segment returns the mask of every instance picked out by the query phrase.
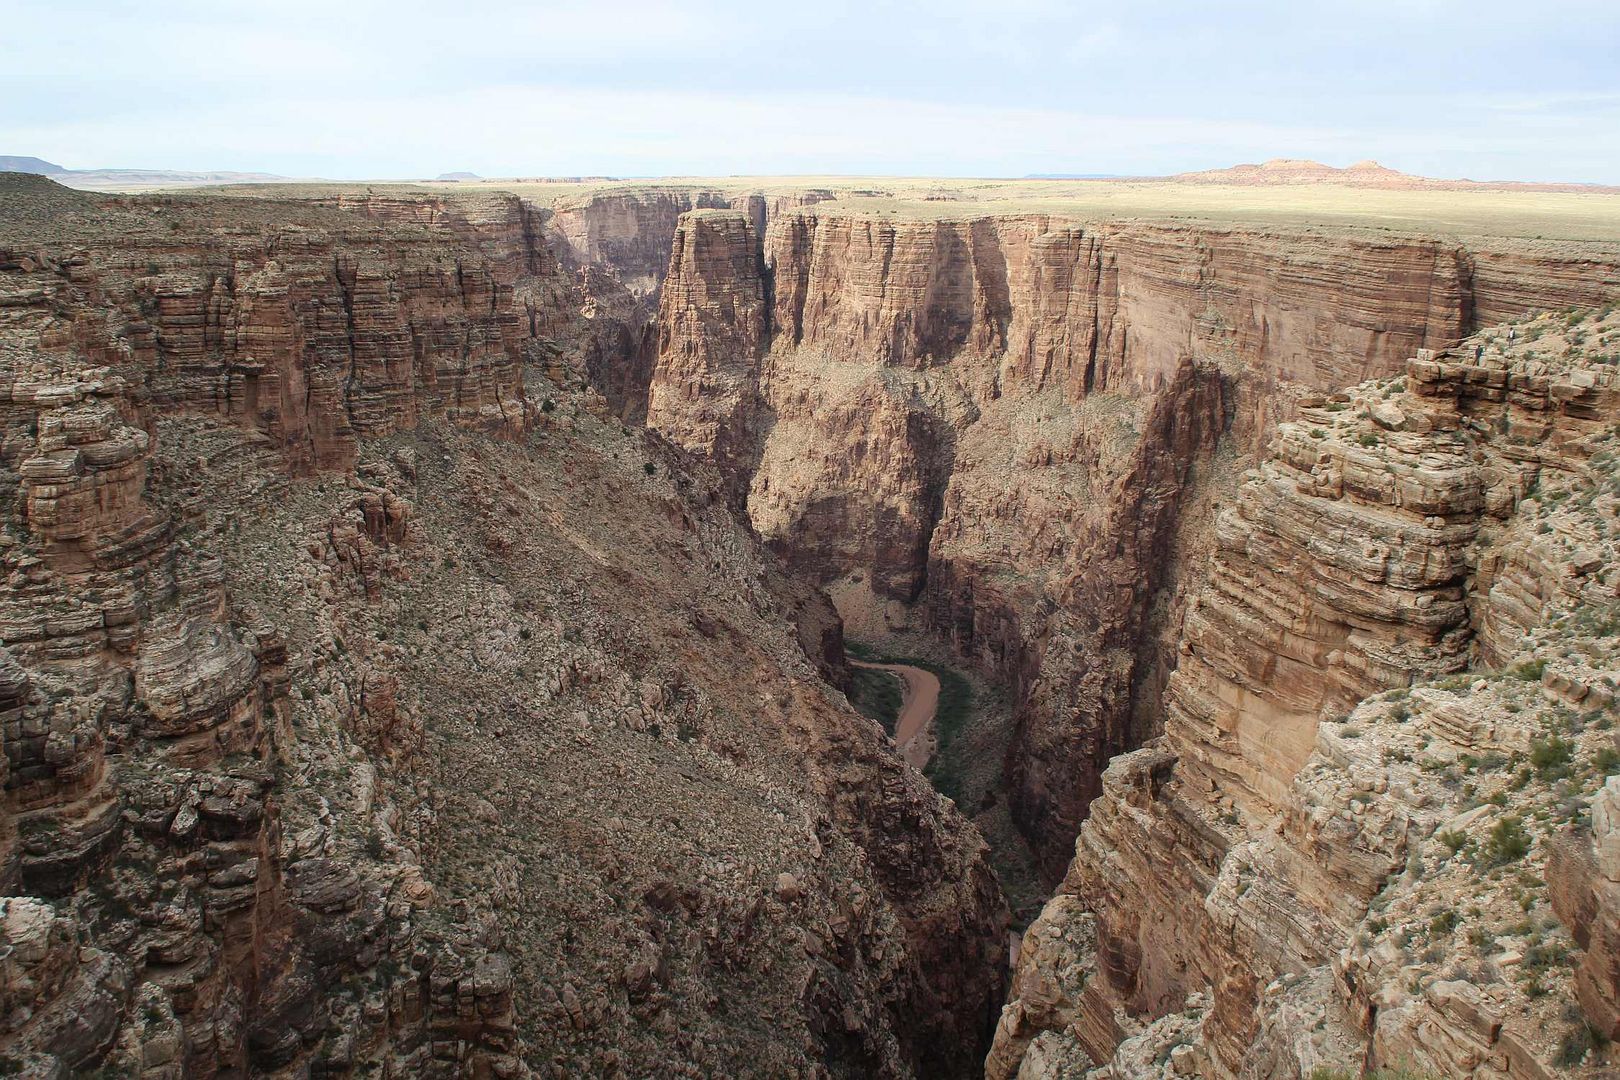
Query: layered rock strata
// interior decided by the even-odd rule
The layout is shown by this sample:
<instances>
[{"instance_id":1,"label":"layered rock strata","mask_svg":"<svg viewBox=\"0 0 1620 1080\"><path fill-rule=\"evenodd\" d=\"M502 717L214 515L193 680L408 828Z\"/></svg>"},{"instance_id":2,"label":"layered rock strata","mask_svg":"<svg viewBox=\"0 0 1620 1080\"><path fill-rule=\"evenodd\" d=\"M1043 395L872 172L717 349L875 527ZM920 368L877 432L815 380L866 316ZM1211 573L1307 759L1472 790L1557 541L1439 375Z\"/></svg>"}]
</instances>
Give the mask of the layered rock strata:
<instances>
[{"instance_id":1,"label":"layered rock strata","mask_svg":"<svg viewBox=\"0 0 1620 1080\"><path fill-rule=\"evenodd\" d=\"M516 198L101 199L6 176L0 206L0 563L0 735L6 764L0 857L4 1056L23 1073L494 1075L962 1075L976 1070L998 993L1005 915L979 839L821 676L842 664L836 618L822 597L787 580L736 520L714 471L684 468L668 445L622 428L560 341L580 341L577 281L532 211Z\"/></svg>"},{"instance_id":2,"label":"layered rock strata","mask_svg":"<svg viewBox=\"0 0 1620 1080\"><path fill-rule=\"evenodd\" d=\"M756 427L761 408L759 397L759 361L767 342L768 312L758 236L747 215L731 211L699 211L683 216L674 236L668 271L660 300L658 364L648 393L647 424L684 448L713 461L727 477L737 478L739 489L753 471L760 434Z\"/></svg>"},{"instance_id":3,"label":"layered rock strata","mask_svg":"<svg viewBox=\"0 0 1620 1080\"><path fill-rule=\"evenodd\" d=\"M1298 399L1398 371L1406 356L1457 340L1483 316L1600 299L1620 286L1620 258L1612 249L1394 237L1366 232L1138 222L1081 223L1043 214L931 219L840 211L835 204L771 215L764 240L772 343L759 365L759 406L736 410L729 388L718 400L727 416L747 412L760 441L757 465L745 476L753 524L791 563L830 585L847 615L880 633L888 621L918 619L947 635L959 652L1011 687L1019 703L1019 738L1008 760L1018 818L1055 878L1107 760L1163 724L1156 697L1175 661L1175 627L1201 569L1208 511L1237 470L1233 458L1259 450L1277 423L1296 415ZM655 428L701 450L703 421L654 416ZM654 381L681 381L686 361L674 353Z\"/></svg>"},{"instance_id":4,"label":"layered rock strata","mask_svg":"<svg viewBox=\"0 0 1620 1080\"><path fill-rule=\"evenodd\" d=\"M1409 361L1405 375L1306 402L1218 522L1210 578L1191 604L1168 693L1164 736L1109 765L1061 889L1031 931L987 1067L989 1077L1355 1075L1366 1066L1449 1076L1603 1075L1616 1018L1605 857L1615 765L1616 593L1620 380L1609 356L1620 343L1620 318L1610 313L1548 317Z\"/></svg>"},{"instance_id":5,"label":"layered rock strata","mask_svg":"<svg viewBox=\"0 0 1620 1080\"><path fill-rule=\"evenodd\" d=\"M581 319L562 344L583 354L583 367L592 385L605 395L612 409L628 422L644 423L660 344L661 291L682 215L692 210L729 209L744 215L756 235L763 235L769 215L826 197L829 193L809 191L797 196L768 199L758 194L730 195L713 190L668 186L598 192L535 210L548 245L573 279L580 298Z\"/></svg>"}]
</instances>

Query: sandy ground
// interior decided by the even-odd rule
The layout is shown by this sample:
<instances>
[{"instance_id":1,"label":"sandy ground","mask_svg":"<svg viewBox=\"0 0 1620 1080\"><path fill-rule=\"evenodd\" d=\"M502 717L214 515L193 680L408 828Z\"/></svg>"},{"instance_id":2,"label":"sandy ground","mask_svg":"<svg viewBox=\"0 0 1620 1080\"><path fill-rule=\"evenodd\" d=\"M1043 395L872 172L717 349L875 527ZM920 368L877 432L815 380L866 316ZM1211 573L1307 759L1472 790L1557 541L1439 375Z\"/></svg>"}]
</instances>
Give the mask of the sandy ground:
<instances>
[{"instance_id":1,"label":"sandy ground","mask_svg":"<svg viewBox=\"0 0 1620 1080\"><path fill-rule=\"evenodd\" d=\"M896 728L895 742L905 760L919 771L926 766L934 748L933 722L937 708L940 691L940 680L930 672L910 665L870 663L850 659L851 665L862 668L889 671L901 676L905 684L901 709Z\"/></svg>"}]
</instances>

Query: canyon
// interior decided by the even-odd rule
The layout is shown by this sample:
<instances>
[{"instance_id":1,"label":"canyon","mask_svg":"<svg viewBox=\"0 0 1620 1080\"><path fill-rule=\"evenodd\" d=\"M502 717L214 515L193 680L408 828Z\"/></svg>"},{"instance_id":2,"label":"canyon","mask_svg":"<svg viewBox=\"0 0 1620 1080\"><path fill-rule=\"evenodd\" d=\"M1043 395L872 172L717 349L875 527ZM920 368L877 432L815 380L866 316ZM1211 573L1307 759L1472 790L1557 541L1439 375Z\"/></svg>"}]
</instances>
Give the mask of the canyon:
<instances>
[{"instance_id":1,"label":"canyon","mask_svg":"<svg viewBox=\"0 0 1620 1080\"><path fill-rule=\"evenodd\" d=\"M111 198L0 175L0 481L6 490L0 668L7 1063L41 1077L100 1067L146 1076L210 1075L1311 1076L1395 1067L1464 1076L1600 1075L1620 1026L1613 713L1620 238L1509 227L1427 232L1369 221L1092 211L1050 195L826 183L290 185ZM987 751L997 781L970 804L944 799L850 703L844 634L862 642L930 642L1006 702L1006 736ZM1010 820L1050 895L1008 965L995 814Z\"/></svg>"}]
</instances>

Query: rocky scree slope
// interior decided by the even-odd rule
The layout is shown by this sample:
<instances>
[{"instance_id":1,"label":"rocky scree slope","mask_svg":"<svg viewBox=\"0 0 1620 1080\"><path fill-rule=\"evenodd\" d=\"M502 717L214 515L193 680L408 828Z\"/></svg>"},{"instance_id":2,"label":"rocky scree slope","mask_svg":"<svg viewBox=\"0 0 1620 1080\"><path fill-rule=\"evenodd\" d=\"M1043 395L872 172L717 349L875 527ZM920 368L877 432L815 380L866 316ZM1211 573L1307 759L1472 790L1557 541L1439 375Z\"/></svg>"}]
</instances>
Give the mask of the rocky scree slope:
<instances>
[{"instance_id":1,"label":"rocky scree slope","mask_svg":"<svg viewBox=\"0 0 1620 1080\"><path fill-rule=\"evenodd\" d=\"M179 198L101 199L5 176L0 208L0 723L6 798L0 818L0 1051L11 1071L46 1077L96 1069L140 1076L277 1075L953 1075L977 1071L1000 988L1005 913L978 837L823 679L842 665L836 616L822 597L787 580L736 520L713 470L685 468L660 441L621 426L558 341L582 342L579 283L520 200L354 196L317 203Z\"/></svg>"},{"instance_id":2,"label":"rocky scree slope","mask_svg":"<svg viewBox=\"0 0 1620 1080\"><path fill-rule=\"evenodd\" d=\"M1013 809L1053 881L1062 875L1077 830L1109 759L1162 728L1161 690L1176 661L1177 626L1205 566L1214 507L1234 486L1240 458L1260 452L1278 423L1298 414L1299 400L1398 372L1415 349L1445 346L1480 326L1538 308L1600 302L1620 289L1620 253L1612 245L1440 240L1379 232L1137 221L1080 222L1039 214L931 218L840 210L836 202L768 213L764 233L748 214L705 211L685 217L663 292L650 424L673 441L720 463L746 498L753 525L789 562L828 586L846 618L870 634L904 624L932 629L1013 694L1019 729L1006 763Z\"/></svg>"},{"instance_id":3,"label":"rocky scree slope","mask_svg":"<svg viewBox=\"0 0 1620 1080\"><path fill-rule=\"evenodd\" d=\"M1615 698L1620 669L1620 317L1613 306L1495 328L1442 353L1421 352L1402 375L1305 402L1217 523L1210 576L1189 607L1176 670L1168 682L1164 736L1110 764L1060 890L1025 937L1011 996L987 1064L987 1076L1354 1076L1371 1067L1468 1078L1614 1074L1610 1040L1620 1035L1616 830L1620 785Z\"/></svg>"}]
</instances>

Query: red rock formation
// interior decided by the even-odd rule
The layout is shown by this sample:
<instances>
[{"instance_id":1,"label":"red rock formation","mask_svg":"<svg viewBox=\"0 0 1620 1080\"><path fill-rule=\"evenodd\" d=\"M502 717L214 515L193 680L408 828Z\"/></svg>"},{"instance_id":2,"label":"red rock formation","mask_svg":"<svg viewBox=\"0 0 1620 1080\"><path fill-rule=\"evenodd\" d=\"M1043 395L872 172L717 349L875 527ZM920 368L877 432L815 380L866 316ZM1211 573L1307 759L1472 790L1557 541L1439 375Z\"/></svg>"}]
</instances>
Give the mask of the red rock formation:
<instances>
[{"instance_id":1,"label":"red rock formation","mask_svg":"<svg viewBox=\"0 0 1620 1080\"><path fill-rule=\"evenodd\" d=\"M674 235L669 265L660 299L658 363L649 388L646 424L678 445L713 460L726 476L739 478L739 487L752 472L757 449L759 359L766 345L768 316L758 237L747 216L736 211L694 211L682 217Z\"/></svg>"},{"instance_id":2,"label":"red rock formation","mask_svg":"<svg viewBox=\"0 0 1620 1080\"><path fill-rule=\"evenodd\" d=\"M577 282L583 325L571 331L557 327L556 336L580 336L586 372L616 412L631 423L645 420L649 388L658 354L660 291L681 216L691 210L729 208L745 212L758 235L763 233L768 207L766 200L758 195L729 198L716 191L671 187L602 191L538 212L547 243Z\"/></svg>"},{"instance_id":3,"label":"red rock formation","mask_svg":"<svg viewBox=\"0 0 1620 1080\"><path fill-rule=\"evenodd\" d=\"M1551 1076L1555 1061L1581 1065L1582 1025L1562 1015L1558 989L1574 982L1587 1020L1606 1030L1613 1024L1614 981L1604 945L1612 918L1588 842L1601 851L1605 795L1596 796L1591 835L1558 824L1600 784L1612 738L1575 711L1607 707L1614 648L1598 641L1614 607L1613 583L1595 575L1611 547L1612 456L1599 450L1620 410L1614 375L1578 343L1614 333L1614 319L1572 333L1565 351L1487 339L1488 356L1412 360L1405 378L1306 403L1218 525L1211 573L1186 617L1180 664L1168 684L1164 739L1111 763L1078 842L1060 902L1049 906L991 1057L990 1075L1058 1075L1056 1063L1100 1064L1182 1044L1183 1074L1265 1076L1368 1063L1458 1075ZM1590 952L1510 979L1501 974L1524 955L1510 944L1524 912L1561 921L1523 923L1545 957ZM1084 992L1053 1001L1043 988L1087 971ZM1514 665L1434 682L1479 661ZM1503 841L1529 820L1521 848ZM1521 887L1544 875L1548 894Z\"/></svg>"},{"instance_id":4,"label":"red rock formation","mask_svg":"<svg viewBox=\"0 0 1620 1080\"><path fill-rule=\"evenodd\" d=\"M888 600L927 599L926 617L969 656L1012 685L1022 702L1020 746L1012 760L1021 823L1038 843L1049 872L1058 873L1102 767L1160 720L1134 687L1160 684L1175 662L1161 585L1176 592L1168 605L1179 612L1186 584L1164 566L1193 526L1179 518L1187 484L1224 424L1239 452L1254 452L1302 396L1397 372L1404 356L1458 339L1478 316L1530 302L1545 308L1589 300L1615 287L1620 263L1608 249L1590 253L1298 229L1131 223L1082 224L1043 216L926 220L823 210L779 215L770 226L764 247L772 276L774 341L760 378L769 430L751 481L750 510L757 529L797 567ZM1161 400L1188 403L1177 373L1191 358L1220 370L1178 438L1140 438ZM1099 604L1111 581L1125 600Z\"/></svg>"}]
</instances>

